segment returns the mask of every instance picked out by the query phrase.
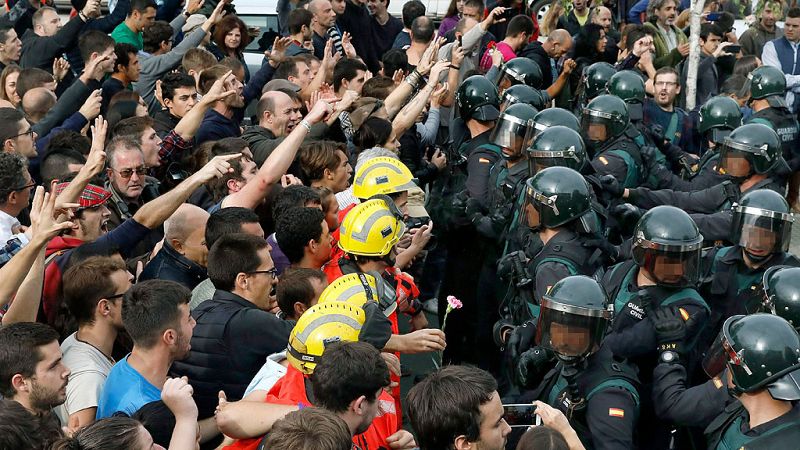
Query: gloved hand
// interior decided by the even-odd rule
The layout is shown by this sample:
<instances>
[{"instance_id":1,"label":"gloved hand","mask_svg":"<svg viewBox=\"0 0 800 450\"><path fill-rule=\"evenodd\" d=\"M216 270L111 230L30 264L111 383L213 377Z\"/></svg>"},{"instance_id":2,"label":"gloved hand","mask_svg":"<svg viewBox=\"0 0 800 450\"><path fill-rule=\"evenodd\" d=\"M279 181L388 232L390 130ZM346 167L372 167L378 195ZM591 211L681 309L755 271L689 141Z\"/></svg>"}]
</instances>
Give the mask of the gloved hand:
<instances>
[{"instance_id":1,"label":"gloved hand","mask_svg":"<svg viewBox=\"0 0 800 450\"><path fill-rule=\"evenodd\" d=\"M654 327L658 344L659 352L672 351L685 356L685 348L684 343L687 333L687 327L686 320L689 317L684 317L685 310L682 312L680 308L673 306L667 306L654 309L650 312L648 312L648 316Z\"/></svg>"},{"instance_id":2,"label":"gloved hand","mask_svg":"<svg viewBox=\"0 0 800 450\"><path fill-rule=\"evenodd\" d=\"M516 374L517 382L524 388L528 389L532 388L541 381L542 376L552 367L553 353L539 346L535 346L522 354L516 366Z\"/></svg>"},{"instance_id":3,"label":"gloved hand","mask_svg":"<svg viewBox=\"0 0 800 450\"><path fill-rule=\"evenodd\" d=\"M515 364L524 352L528 350L530 347L536 332L535 326L529 321L515 328L508 340L506 347L507 347L513 364Z\"/></svg>"},{"instance_id":4,"label":"gloved hand","mask_svg":"<svg viewBox=\"0 0 800 450\"><path fill-rule=\"evenodd\" d=\"M621 198L624 192L624 188L619 182L613 175L604 175L600 177L600 182L602 187L604 191L608 193L612 196L616 198Z\"/></svg>"},{"instance_id":5,"label":"gloved hand","mask_svg":"<svg viewBox=\"0 0 800 450\"><path fill-rule=\"evenodd\" d=\"M639 208L629 203L622 203L609 208L608 213L612 217L618 222L622 230L633 230L633 229L643 214Z\"/></svg>"},{"instance_id":6,"label":"gloved hand","mask_svg":"<svg viewBox=\"0 0 800 450\"><path fill-rule=\"evenodd\" d=\"M474 217L478 215L483 215L483 208L479 200L471 197L467 197L465 204L465 210L467 217L474 221Z\"/></svg>"},{"instance_id":7,"label":"gloved hand","mask_svg":"<svg viewBox=\"0 0 800 450\"><path fill-rule=\"evenodd\" d=\"M610 243L607 239L602 238L598 238L592 239L587 240L582 243L582 246L588 248L597 248L601 250L606 256L607 262L611 264L615 263L619 257L620 253L619 249L614 245Z\"/></svg>"}]
</instances>

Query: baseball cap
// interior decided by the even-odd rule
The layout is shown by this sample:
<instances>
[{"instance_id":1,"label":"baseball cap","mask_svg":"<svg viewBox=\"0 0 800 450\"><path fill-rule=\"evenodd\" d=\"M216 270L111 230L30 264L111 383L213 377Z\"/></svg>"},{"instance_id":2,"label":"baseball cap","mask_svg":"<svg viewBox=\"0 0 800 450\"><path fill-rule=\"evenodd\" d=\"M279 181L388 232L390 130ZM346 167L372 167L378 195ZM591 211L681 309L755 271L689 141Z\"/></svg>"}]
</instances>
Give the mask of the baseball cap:
<instances>
[{"instance_id":1,"label":"baseball cap","mask_svg":"<svg viewBox=\"0 0 800 450\"><path fill-rule=\"evenodd\" d=\"M275 91L281 89L292 90L290 91L298 92L301 90L299 86L285 79L273 79L267 83L264 87L262 92Z\"/></svg>"},{"instance_id":2,"label":"baseball cap","mask_svg":"<svg viewBox=\"0 0 800 450\"><path fill-rule=\"evenodd\" d=\"M111 193L102 187L96 185L88 184L84 189L79 199L79 209L96 207L102 205L111 197ZM64 182L57 184L55 192L58 196L69 186L70 182Z\"/></svg>"}]
</instances>

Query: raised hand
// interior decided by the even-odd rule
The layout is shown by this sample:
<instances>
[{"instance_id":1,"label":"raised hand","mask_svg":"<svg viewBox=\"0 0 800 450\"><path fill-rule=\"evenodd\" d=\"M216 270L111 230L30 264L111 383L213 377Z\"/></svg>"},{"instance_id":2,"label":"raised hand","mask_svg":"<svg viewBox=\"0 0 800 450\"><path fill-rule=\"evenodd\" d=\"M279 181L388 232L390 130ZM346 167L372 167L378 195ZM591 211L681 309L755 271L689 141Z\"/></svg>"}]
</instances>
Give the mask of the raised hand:
<instances>
[{"instance_id":1,"label":"raised hand","mask_svg":"<svg viewBox=\"0 0 800 450\"><path fill-rule=\"evenodd\" d=\"M320 99L315 103L313 107L306 116L305 119L310 124L315 124L321 121L329 114L333 111L332 104L331 106L332 100L328 99Z\"/></svg>"},{"instance_id":2,"label":"raised hand","mask_svg":"<svg viewBox=\"0 0 800 450\"><path fill-rule=\"evenodd\" d=\"M233 76L232 71L228 71L225 75L215 81L207 93L200 100L206 104L212 104L233 95L237 94L236 90L231 88L231 83Z\"/></svg>"},{"instance_id":3,"label":"raised hand","mask_svg":"<svg viewBox=\"0 0 800 450\"><path fill-rule=\"evenodd\" d=\"M54 60L53 65L53 74L55 79L59 82L63 80L66 76L70 68L70 64L65 58L61 57Z\"/></svg>"},{"instance_id":4,"label":"raised hand","mask_svg":"<svg viewBox=\"0 0 800 450\"><path fill-rule=\"evenodd\" d=\"M79 113L85 117L89 122L98 116L100 112L102 101L102 91L99 89L92 92L86 100L79 110Z\"/></svg>"},{"instance_id":5,"label":"raised hand","mask_svg":"<svg viewBox=\"0 0 800 450\"><path fill-rule=\"evenodd\" d=\"M73 226L73 222L65 221L61 222L56 219L56 202L55 187L58 182L54 181L51 186L51 192L45 192L44 186L38 186L35 192L30 214L31 222L31 236L40 243L45 243L49 241L61 232L67 230ZM63 205L64 207L75 208L80 205L74 204Z\"/></svg>"},{"instance_id":6,"label":"raised hand","mask_svg":"<svg viewBox=\"0 0 800 450\"><path fill-rule=\"evenodd\" d=\"M193 398L193 388L188 382L188 378L184 376L180 378L168 378L164 384L161 393L161 399L173 414L177 418L197 418L198 414L198 409Z\"/></svg>"},{"instance_id":7,"label":"raised hand","mask_svg":"<svg viewBox=\"0 0 800 450\"><path fill-rule=\"evenodd\" d=\"M266 51L265 56L269 58L269 62L273 67L277 67L279 64L285 60L285 53L292 41L290 37L276 37L274 41L273 46L271 51Z\"/></svg>"},{"instance_id":8,"label":"raised hand","mask_svg":"<svg viewBox=\"0 0 800 450\"><path fill-rule=\"evenodd\" d=\"M233 171L229 162L227 161L241 157L242 153L235 153L237 154L220 155L215 157L209 161L206 165L193 175L196 177L203 183L210 181L213 179L221 177L228 173Z\"/></svg>"},{"instance_id":9,"label":"raised hand","mask_svg":"<svg viewBox=\"0 0 800 450\"><path fill-rule=\"evenodd\" d=\"M95 120L94 125L91 126L92 136L92 142L89 155L87 156L86 166L90 168L93 174L98 174L104 169L106 160L105 143L107 133L108 123L102 116L98 116Z\"/></svg>"}]
</instances>

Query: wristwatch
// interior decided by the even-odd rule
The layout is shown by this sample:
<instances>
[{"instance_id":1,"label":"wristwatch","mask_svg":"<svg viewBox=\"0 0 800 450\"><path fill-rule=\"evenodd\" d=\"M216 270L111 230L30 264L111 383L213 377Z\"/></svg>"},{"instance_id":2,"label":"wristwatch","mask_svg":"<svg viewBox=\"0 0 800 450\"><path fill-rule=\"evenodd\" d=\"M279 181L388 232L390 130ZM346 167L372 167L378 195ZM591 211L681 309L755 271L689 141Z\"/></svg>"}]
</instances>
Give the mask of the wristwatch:
<instances>
[{"instance_id":1,"label":"wristwatch","mask_svg":"<svg viewBox=\"0 0 800 450\"><path fill-rule=\"evenodd\" d=\"M659 359L661 363L671 364L675 364L679 361L680 357L676 352L670 351L665 351L660 354Z\"/></svg>"}]
</instances>

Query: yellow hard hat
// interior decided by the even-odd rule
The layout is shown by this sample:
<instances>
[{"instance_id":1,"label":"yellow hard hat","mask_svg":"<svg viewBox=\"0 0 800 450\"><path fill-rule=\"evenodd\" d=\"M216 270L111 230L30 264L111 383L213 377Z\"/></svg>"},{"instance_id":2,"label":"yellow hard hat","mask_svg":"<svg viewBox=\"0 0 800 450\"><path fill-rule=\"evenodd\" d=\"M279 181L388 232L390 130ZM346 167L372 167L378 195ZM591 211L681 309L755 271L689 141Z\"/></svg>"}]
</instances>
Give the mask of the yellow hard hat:
<instances>
[{"instance_id":1,"label":"yellow hard hat","mask_svg":"<svg viewBox=\"0 0 800 450\"><path fill-rule=\"evenodd\" d=\"M368 302L374 302L387 317L397 309L397 302L388 300L383 298L384 291L381 280L377 280L376 276L367 273L359 272L343 275L327 286L320 296L318 303L333 302L343 302L366 310Z\"/></svg>"},{"instance_id":2,"label":"yellow hard hat","mask_svg":"<svg viewBox=\"0 0 800 450\"><path fill-rule=\"evenodd\" d=\"M413 180L413 175L406 165L397 159L389 157L375 157L369 159L358 168L355 174L352 189L354 196L360 199L367 199L378 194L391 194L406 191L416 186Z\"/></svg>"},{"instance_id":3,"label":"yellow hard hat","mask_svg":"<svg viewBox=\"0 0 800 450\"><path fill-rule=\"evenodd\" d=\"M345 217L340 227L340 238L339 245L342 250L350 254L364 256L383 256L388 255L405 231L405 225L402 219L402 214L388 197L369 200L355 206Z\"/></svg>"},{"instance_id":4,"label":"yellow hard hat","mask_svg":"<svg viewBox=\"0 0 800 450\"><path fill-rule=\"evenodd\" d=\"M290 334L287 350L287 359L294 368L305 374L311 374L322 356L327 345L336 342L353 342L358 341L359 335L365 320L365 313L361 308L342 302L330 302L326 303L320 303L308 309L300 318Z\"/></svg>"}]
</instances>

